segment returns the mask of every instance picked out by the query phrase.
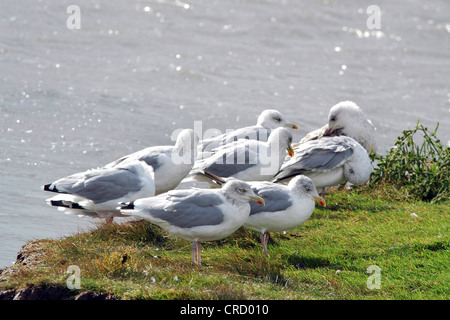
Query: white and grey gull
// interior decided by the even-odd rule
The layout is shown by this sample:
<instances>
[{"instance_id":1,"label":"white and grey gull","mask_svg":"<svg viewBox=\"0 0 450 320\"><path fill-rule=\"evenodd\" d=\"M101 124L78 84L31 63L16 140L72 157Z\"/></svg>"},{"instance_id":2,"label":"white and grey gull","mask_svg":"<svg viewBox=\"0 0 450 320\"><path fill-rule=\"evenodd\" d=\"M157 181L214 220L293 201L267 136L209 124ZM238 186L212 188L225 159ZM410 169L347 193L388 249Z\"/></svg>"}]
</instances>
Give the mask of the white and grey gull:
<instances>
[{"instance_id":1,"label":"white and grey gull","mask_svg":"<svg viewBox=\"0 0 450 320\"><path fill-rule=\"evenodd\" d=\"M288 185L278 184L266 181L251 181L247 182L252 188L255 193L264 199L266 205L262 206L250 203L251 210L248 218L243 227L259 232L264 255L268 255L267 248L270 232L280 232L292 229L300 225L310 218L315 208L315 200L324 207L326 203L324 199L320 197L312 180L304 175L299 175L291 179ZM205 177L211 179L211 186L214 187L226 185L231 179L224 179L208 172L204 172Z\"/></svg>"},{"instance_id":2,"label":"white and grey gull","mask_svg":"<svg viewBox=\"0 0 450 320\"><path fill-rule=\"evenodd\" d=\"M349 182L355 185L361 185L365 183L369 180L372 170L372 163L367 152L358 142L351 138L346 136L338 136L334 137L324 137L318 140L312 140L298 146L293 157L287 161L282 165L280 170L272 181L275 182L286 182L296 176L301 174L310 177L313 181L317 189L322 188L322 193L323 197L325 193L325 188L335 186L345 182Z\"/></svg>"},{"instance_id":3,"label":"white and grey gull","mask_svg":"<svg viewBox=\"0 0 450 320\"><path fill-rule=\"evenodd\" d=\"M46 200L50 206L57 207L59 211L69 214L75 214L79 216L88 216L94 218L106 219L107 223L111 223L115 217L124 217L116 207L119 201L130 201L140 197L146 197L155 195L155 186L153 169L137 159L126 163L119 164L115 167L109 168L102 167L88 170L64 177L49 184L43 185L43 190L56 193L56 195Z\"/></svg>"},{"instance_id":4,"label":"white and grey gull","mask_svg":"<svg viewBox=\"0 0 450 320\"><path fill-rule=\"evenodd\" d=\"M291 146L292 140L292 135L287 128L278 128L273 130L269 137L267 142L255 140L242 139L217 148L216 152L212 156L208 158L196 161L193 168L186 181L204 181L204 177L201 173L204 171L210 172L218 176L226 178L232 177L236 179L247 181L267 181L273 178L280 168L286 155L286 150L292 157L293 151Z\"/></svg>"},{"instance_id":5,"label":"white and grey gull","mask_svg":"<svg viewBox=\"0 0 450 320\"><path fill-rule=\"evenodd\" d=\"M157 225L171 234L192 242L192 264L201 265L201 242L219 240L227 237L243 225L250 213L249 201L253 200L263 205L265 200L255 194L248 184L239 180L235 180L220 189L200 189L196 188L172 190L166 193L125 203L121 203L118 208L122 214L140 217Z\"/></svg>"},{"instance_id":6,"label":"white and grey gull","mask_svg":"<svg viewBox=\"0 0 450 320\"><path fill-rule=\"evenodd\" d=\"M309 133L301 140L299 144L302 144L309 141L319 139L323 137L338 136L342 135L351 137L361 144L368 153L377 151L377 146L376 129L361 108L354 101L342 101L331 107L328 116L328 123L324 125L324 126ZM298 146L298 144L294 144L294 151Z\"/></svg>"},{"instance_id":7,"label":"white and grey gull","mask_svg":"<svg viewBox=\"0 0 450 320\"><path fill-rule=\"evenodd\" d=\"M113 167L123 163L135 160L141 160L149 166L153 168L155 176L155 194L161 194L177 187L180 183L187 175L191 170L195 162L196 154L196 148L199 138L192 129L184 129L178 133L175 145L154 146L148 147L120 158L106 165L106 167Z\"/></svg>"},{"instance_id":8,"label":"white and grey gull","mask_svg":"<svg viewBox=\"0 0 450 320\"><path fill-rule=\"evenodd\" d=\"M63 212L98 218L104 218L108 223L112 222L114 217L124 217L117 209L117 202L133 201L138 198L148 197L165 192L176 187L192 168L195 158L196 151L195 147L198 140L192 129L184 129L178 134L175 146L152 146L123 157L102 167L81 172L59 179L42 187L46 191L55 192L59 194L47 200L48 204L56 207Z\"/></svg>"},{"instance_id":9,"label":"white and grey gull","mask_svg":"<svg viewBox=\"0 0 450 320\"><path fill-rule=\"evenodd\" d=\"M267 141L269 135L274 129L282 127L296 130L298 127L295 123L288 121L284 115L277 110L271 109L266 109L258 117L256 125L249 126L233 130L211 138L204 139L198 143L198 158L203 159L208 157L214 154L216 148L231 143L240 139L245 139L263 141Z\"/></svg>"}]
</instances>

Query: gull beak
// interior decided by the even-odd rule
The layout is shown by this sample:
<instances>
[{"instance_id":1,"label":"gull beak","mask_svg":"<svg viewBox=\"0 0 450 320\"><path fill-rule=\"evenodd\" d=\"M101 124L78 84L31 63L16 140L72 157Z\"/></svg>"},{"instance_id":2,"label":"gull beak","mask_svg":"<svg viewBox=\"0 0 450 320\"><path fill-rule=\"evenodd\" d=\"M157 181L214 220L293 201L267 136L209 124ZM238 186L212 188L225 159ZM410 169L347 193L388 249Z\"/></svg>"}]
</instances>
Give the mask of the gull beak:
<instances>
[{"instance_id":1,"label":"gull beak","mask_svg":"<svg viewBox=\"0 0 450 320\"><path fill-rule=\"evenodd\" d=\"M323 135L326 136L331 136L336 130L336 128L330 127L328 127L325 131Z\"/></svg>"},{"instance_id":2,"label":"gull beak","mask_svg":"<svg viewBox=\"0 0 450 320\"><path fill-rule=\"evenodd\" d=\"M326 207L326 203L325 199L321 198L323 197L318 196L314 196L314 199L321 205L325 207Z\"/></svg>"},{"instance_id":3,"label":"gull beak","mask_svg":"<svg viewBox=\"0 0 450 320\"><path fill-rule=\"evenodd\" d=\"M296 130L300 128L294 123L291 123L290 125L292 129Z\"/></svg>"},{"instance_id":4,"label":"gull beak","mask_svg":"<svg viewBox=\"0 0 450 320\"><path fill-rule=\"evenodd\" d=\"M262 197L258 196L254 195L256 196L251 196L250 199L257 202L259 204L265 205L265 201Z\"/></svg>"},{"instance_id":5,"label":"gull beak","mask_svg":"<svg viewBox=\"0 0 450 320\"><path fill-rule=\"evenodd\" d=\"M288 153L290 157L293 157L294 155L294 151L292 146L290 145L292 144L289 144L286 150L287 150Z\"/></svg>"},{"instance_id":6,"label":"gull beak","mask_svg":"<svg viewBox=\"0 0 450 320\"><path fill-rule=\"evenodd\" d=\"M324 133L323 135L326 136L328 136L332 134L334 130L335 129L329 128L327 128Z\"/></svg>"}]
</instances>

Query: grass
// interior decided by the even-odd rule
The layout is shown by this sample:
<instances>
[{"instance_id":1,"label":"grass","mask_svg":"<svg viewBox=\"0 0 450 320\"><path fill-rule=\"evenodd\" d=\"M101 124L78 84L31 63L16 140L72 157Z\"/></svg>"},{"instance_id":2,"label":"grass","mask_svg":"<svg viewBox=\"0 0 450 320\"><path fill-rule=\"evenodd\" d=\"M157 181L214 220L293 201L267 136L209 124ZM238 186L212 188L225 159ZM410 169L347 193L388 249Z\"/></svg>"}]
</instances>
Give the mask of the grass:
<instances>
[{"instance_id":1,"label":"grass","mask_svg":"<svg viewBox=\"0 0 450 320\"><path fill-rule=\"evenodd\" d=\"M66 286L68 265L78 265L81 271L81 288L72 290L74 296L86 291L111 294L120 299L272 299L280 300L303 299L446 299L450 296L449 235L449 202L432 203L412 200L404 190L383 183L376 191L366 185L351 191L344 188L331 190L327 197L327 208L317 207L312 217L302 225L284 234L273 234L269 246L269 257L263 256L258 233L242 229L222 241L203 243L203 267L190 265L190 242L170 236L159 228L142 220L110 225L99 224L98 228L69 237L56 240L36 240L37 246L45 255L36 266L14 266L17 272L1 277L0 289L19 289L31 285L47 285ZM379 289L369 289L367 268L373 264L381 268Z\"/></svg>"}]
</instances>

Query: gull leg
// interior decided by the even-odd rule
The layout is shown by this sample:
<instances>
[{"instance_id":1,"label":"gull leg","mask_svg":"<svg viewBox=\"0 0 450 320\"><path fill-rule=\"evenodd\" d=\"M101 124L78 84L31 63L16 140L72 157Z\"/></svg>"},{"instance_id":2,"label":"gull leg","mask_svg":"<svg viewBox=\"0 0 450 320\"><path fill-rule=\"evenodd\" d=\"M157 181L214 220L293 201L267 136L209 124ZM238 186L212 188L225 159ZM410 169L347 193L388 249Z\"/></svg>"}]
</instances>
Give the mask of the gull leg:
<instances>
[{"instance_id":1,"label":"gull leg","mask_svg":"<svg viewBox=\"0 0 450 320\"><path fill-rule=\"evenodd\" d=\"M268 241L269 237L269 233L267 232L260 234L260 240L263 247L263 252L266 257L268 255L267 248Z\"/></svg>"},{"instance_id":2,"label":"gull leg","mask_svg":"<svg viewBox=\"0 0 450 320\"><path fill-rule=\"evenodd\" d=\"M260 241L263 248L263 251L264 255L267 255L266 252L267 254L267 251L265 247L265 233L260 233Z\"/></svg>"},{"instance_id":3,"label":"gull leg","mask_svg":"<svg viewBox=\"0 0 450 320\"><path fill-rule=\"evenodd\" d=\"M264 252L265 256L269 256L268 255L267 247L270 236L269 232L266 232L264 236Z\"/></svg>"},{"instance_id":4,"label":"gull leg","mask_svg":"<svg viewBox=\"0 0 450 320\"><path fill-rule=\"evenodd\" d=\"M197 248L195 240L192 244L192 264L195 264L196 248Z\"/></svg>"},{"instance_id":5,"label":"gull leg","mask_svg":"<svg viewBox=\"0 0 450 320\"><path fill-rule=\"evenodd\" d=\"M201 242L197 242L197 265L199 265L200 267L201 263Z\"/></svg>"},{"instance_id":6,"label":"gull leg","mask_svg":"<svg viewBox=\"0 0 450 320\"><path fill-rule=\"evenodd\" d=\"M324 200L326 196L326 189L324 186L322 189L321 195Z\"/></svg>"},{"instance_id":7,"label":"gull leg","mask_svg":"<svg viewBox=\"0 0 450 320\"><path fill-rule=\"evenodd\" d=\"M108 217L110 218L105 218L106 225L107 224L112 224L113 223L113 219L115 218L111 217Z\"/></svg>"}]
</instances>

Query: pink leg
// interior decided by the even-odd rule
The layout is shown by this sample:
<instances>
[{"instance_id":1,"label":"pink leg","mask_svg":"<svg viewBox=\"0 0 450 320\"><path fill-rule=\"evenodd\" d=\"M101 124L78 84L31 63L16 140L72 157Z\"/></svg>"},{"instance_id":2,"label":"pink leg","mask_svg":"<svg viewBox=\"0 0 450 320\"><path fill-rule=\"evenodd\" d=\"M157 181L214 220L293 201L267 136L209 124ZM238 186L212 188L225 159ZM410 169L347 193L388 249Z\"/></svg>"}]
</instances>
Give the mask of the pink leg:
<instances>
[{"instance_id":1,"label":"pink leg","mask_svg":"<svg viewBox=\"0 0 450 320\"><path fill-rule=\"evenodd\" d=\"M197 265L199 265L200 267L201 263L201 243L199 242L197 242Z\"/></svg>"},{"instance_id":2,"label":"pink leg","mask_svg":"<svg viewBox=\"0 0 450 320\"><path fill-rule=\"evenodd\" d=\"M269 237L269 233L267 232L265 233L261 233L260 237L261 243L263 247L263 252L266 257L268 255L267 248L268 241Z\"/></svg>"},{"instance_id":3,"label":"pink leg","mask_svg":"<svg viewBox=\"0 0 450 320\"><path fill-rule=\"evenodd\" d=\"M265 250L265 254L267 257L268 253L267 249L268 243L270 236L269 232L266 232L265 235L265 240L264 238L265 244L264 243Z\"/></svg>"},{"instance_id":4,"label":"pink leg","mask_svg":"<svg viewBox=\"0 0 450 320\"><path fill-rule=\"evenodd\" d=\"M111 217L108 217L110 218L105 218L106 225L107 224L112 224L113 223L113 219L115 218Z\"/></svg>"},{"instance_id":5,"label":"pink leg","mask_svg":"<svg viewBox=\"0 0 450 320\"><path fill-rule=\"evenodd\" d=\"M324 186L322 189L321 195L324 200L326 197L326 189Z\"/></svg>"},{"instance_id":6,"label":"pink leg","mask_svg":"<svg viewBox=\"0 0 450 320\"><path fill-rule=\"evenodd\" d=\"M192 245L192 264L195 264L196 248L197 248L195 240Z\"/></svg>"}]
</instances>

